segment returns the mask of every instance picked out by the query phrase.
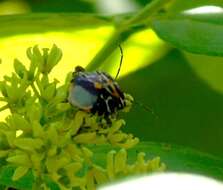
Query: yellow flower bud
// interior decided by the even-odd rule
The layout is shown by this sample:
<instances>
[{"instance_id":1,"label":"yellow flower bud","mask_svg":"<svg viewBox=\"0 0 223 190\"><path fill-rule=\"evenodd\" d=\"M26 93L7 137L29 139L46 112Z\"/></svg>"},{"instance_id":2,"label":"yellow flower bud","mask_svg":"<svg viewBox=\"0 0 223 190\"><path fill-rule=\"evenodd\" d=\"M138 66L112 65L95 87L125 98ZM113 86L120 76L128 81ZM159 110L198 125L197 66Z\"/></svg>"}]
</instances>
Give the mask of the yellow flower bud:
<instances>
[{"instance_id":1,"label":"yellow flower bud","mask_svg":"<svg viewBox=\"0 0 223 190\"><path fill-rule=\"evenodd\" d=\"M44 89L42 93L42 97L46 100L49 101L55 96L56 90L56 84L54 83L49 84L46 88L47 89Z\"/></svg>"},{"instance_id":2,"label":"yellow flower bud","mask_svg":"<svg viewBox=\"0 0 223 190\"><path fill-rule=\"evenodd\" d=\"M64 165L64 169L68 172L67 173L68 176L72 176L82 168L82 163L78 162L74 162L69 164L65 166Z\"/></svg>"},{"instance_id":3,"label":"yellow flower bud","mask_svg":"<svg viewBox=\"0 0 223 190\"><path fill-rule=\"evenodd\" d=\"M45 136L44 130L43 127L38 123L40 122L34 121L32 124L32 129L34 138L35 137L44 138Z\"/></svg>"},{"instance_id":4,"label":"yellow flower bud","mask_svg":"<svg viewBox=\"0 0 223 190\"><path fill-rule=\"evenodd\" d=\"M20 115L18 114L13 114L12 116L8 118L8 122L10 123L13 128L19 130L19 129L23 131L27 132L31 131L31 129L30 125L27 120Z\"/></svg>"},{"instance_id":5,"label":"yellow flower bud","mask_svg":"<svg viewBox=\"0 0 223 190\"><path fill-rule=\"evenodd\" d=\"M27 106L28 112L26 113L30 121L32 122L37 121L38 123L41 117L42 112L42 108L41 105L36 103L37 104L32 104Z\"/></svg>"},{"instance_id":6,"label":"yellow flower bud","mask_svg":"<svg viewBox=\"0 0 223 190\"><path fill-rule=\"evenodd\" d=\"M160 166L160 157L156 157L154 158L148 162L148 164L147 169L151 171L153 171L159 168Z\"/></svg>"},{"instance_id":7,"label":"yellow flower bud","mask_svg":"<svg viewBox=\"0 0 223 190\"><path fill-rule=\"evenodd\" d=\"M95 183L94 182L94 178L93 171L91 170L89 171L88 172L86 177L86 181L87 185L86 183L87 189L88 190L96 190Z\"/></svg>"},{"instance_id":8,"label":"yellow flower bud","mask_svg":"<svg viewBox=\"0 0 223 190\"><path fill-rule=\"evenodd\" d=\"M127 174L134 174L135 172L135 164L130 164L132 165L127 165L127 170L126 168Z\"/></svg>"},{"instance_id":9,"label":"yellow flower bud","mask_svg":"<svg viewBox=\"0 0 223 190\"><path fill-rule=\"evenodd\" d=\"M134 100L134 99L130 94L124 93L124 95L125 99L126 99L133 102Z\"/></svg>"},{"instance_id":10,"label":"yellow flower bud","mask_svg":"<svg viewBox=\"0 0 223 190\"><path fill-rule=\"evenodd\" d=\"M72 176L69 177L70 182L70 186L73 187L82 187L80 186L84 187L87 182L88 178L87 179L75 176L70 177ZM90 188L89 190L91 190ZM94 190L93 188L92 190Z\"/></svg>"},{"instance_id":11,"label":"yellow flower bud","mask_svg":"<svg viewBox=\"0 0 223 190\"><path fill-rule=\"evenodd\" d=\"M107 142L107 138L103 135L97 135L95 139L93 141L92 139L92 144L105 144Z\"/></svg>"},{"instance_id":12,"label":"yellow flower bud","mask_svg":"<svg viewBox=\"0 0 223 190\"><path fill-rule=\"evenodd\" d=\"M53 146L48 150L47 155L51 157L51 156L55 156L57 152L57 146Z\"/></svg>"},{"instance_id":13,"label":"yellow flower bud","mask_svg":"<svg viewBox=\"0 0 223 190\"><path fill-rule=\"evenodd\" d=\"M136 171L139 173L143 173L147 171L147 166L145 162L145 153L144 152L140 152L140 154L139 152L137 156L136 167Z\"/></svg>"},{"instance_id":14,"label":"yellow flower bud","mask_svg":"<svg viewBox=\"0 0 223 190\"><path fill-rule=\"evenodd\" d=\"M125 149L121 149L115 156L114 161L114 167L115 173L122 172L120 171L125 171L127 160L127 153Z\"/></svg>"},{"instance_id":15,"label":"yellow flower bud","mask_svg":"<svg viewBox=\"0 0 223 190\"><path fill-rule=\"evenodd\" d=\"M62 156L61 157L55 156L53 157L48 157L46 160L46 166L49 173L57 172L58 170L58 169L62 168L68 164L69 162L69 161L66 157Z\"/></svg>"},{"instance_id":16,"label":"yellow flower bud","mask_svg":"<svg viewBox=\"0 0 223 190\"><path fill-rule=\"evenodd\" d=\"M86 157L91 158L93 155L92 151L89 149L83 146L81 148L83 153Z\"/></svg>"},{"instance_id":17,"label":"yellow flower bud","mask_svg":"<svg viewBox=\"0 0 223 190\"><path fill-rule=\"evenodd\" d=\"M126 142L122 143L117 143L117 145L123 148L128 149L132 148L133 147L137 144L138 144L139 140L138 138L135 138L131 139L127 139Z\"/></svg>"},{"instance_id":18,"label":"yellow flower bud","mask_svg":"<svg viewBox=\"0 0 223 190\"><path fill-rule=\"evenodd\" d=\"M51 126L47 129L46 134L47 132L47 138L51 143L55 145L59 143L58 140L58 133L55 127L56 126Z\"/></svg>"},{"instance_id":19,"label":"yellow flower bud","mask_svg":"<svg viewBox=\"0 0 223 190\"><path fill-rule=\"evenodd\" d=\"M65 151L66 153L70 154L71 158L76 161L82 161L82 157L81 159L82 155L82 152L80 148L79 148L74 144L70 144L66 146Z\"/></svg>"},{"instance_id":20,"label":"yellow flower bud","mask_svg":"<svg viewBox=\"0 0 223 190\"><path fill-rule=\"evenodd\" d=\"M72 121L71 122L69 126L71 126L68 128L70 128L72 132L70 133L73 135L75 135L78 131L83 123L83 121L87 113L82 111L78 111L75 116L74 120Z\"/></svg>"},{"instance_id":21,"label":"yellow flower bud","mask_svg":"<svg viewBox=\"0 0 223 190\"><path fill-rule=\"evenodd\" d=\"M61 49L60 49L54 44L49 53L47 57L47 62L45 66L46 68L45 67L46 72L48 72L49 73L56 64L60 61L62 57L62 53Z\"/></svg>"},{"instance_id":22,"label":"yellow flower bud","mask_svg":"<svg viewBox=\"0 0 223 190\"><path fill-rule=\"evenodd\" d=\"M107 171L102 168L98 166L94 165L92 171L93 169L93 174L95 179L97 183L98 184L102 184L108 181L108 177L106 172Z\"/></svg>"},{"instance_id":23,"label":"yellow flower bud","mask_svg":"<svg viewBox=\"0 0 223 190\"><path fill-rule=\"evenodd\" d=\"M7 158L6 161L11 163L19 165L24 166L30 167L31 166L31 162L28 155L24 153L24 154L17 155L13 156Z\"/></svg>"},{"instance_id":24,"label":"yellow flower bud","mask_svg":"<svg viewBox=\"0 0 223 190\"><path fill-rule=\"evenodd\" d=\"M7 139L9 146L13 148L16 147L14 145L14 141L16 138L16 131L3 131L3 132L5 135Z\"/></svg>"},{"instance_id":25,"label":"yellow flower bud","mask_svg":"<svg viewBox=\"0 0 223 190\"><path fill-rule=\"evenodd\" d=\"M32 163L32 167L38 172L42 171L41 170L41 163L44 158L45 154L44 156L44 153L33 153L30 155L30 159Z\"/></svg>"},{"instance_id":26,"label":"yellow flower bud","mask_svg":"<svg viewBox=\"0 0 223 190\"><path fill-rule=\"evenodd\" d=\"M10 150L0 150L0 158L5 157L9 154Z\"/></svg>"},{"instance_id":27,"label":"yellow flower bud","mask_svg":"<svg viewBox=\"0 0 223 190\"><path fill-rule=\"evenodd\" d=\"M60 111L66 111L71 108L71 105L68 103L61 103L57 104L56 108Z\"/></svg>"},{"instance_id":28,"label":"yellow flower bud","mask_svg":"<svg viewBox=\"0 0 223 190\"><path fill-rule=\"evenodd\" d=\"M88 144L92 143L92 141L96 139L96 132L91 132L87 133L83 133L78 135L73 138L74 142L77 143L84 144Z\"/></svg>"},{"instance_id":29,"label":"yellow flower bud","mask_svg":"<svg viewBox=\"0 0 223 190\"><path fill-rule=\"evenodd\" d=\"M108 135L108 138L111 143L112 144L116 142L119 142L124 140L127 136L127 134L123 133L114 133L116 134Z\"/></svg>"},{"instance_id":30,"label":"yellow flower bud","mask_svg":"<svg viewBox=\"0 0 223 190\"><path fill-rule=\"evenodd\" d=\"M115 173L114 162L114 158L116 151L113 150L111 151L107 154L107 173L110 180L114 179Z\"/></svg>"},{"instance_id":31,"label":"yellow flower bud","mask_svg":"<svg viewBox=\"0 0 223 190\"><path fill-rule=\"evenodd\" d=\"M24 150L30 151L34 152L32 151L35 151L35 149L40 149L43 145L44 144L42 140L41 139L25 138L16 138L14 142L14 145Z\"/></svg>"}]
</instances>

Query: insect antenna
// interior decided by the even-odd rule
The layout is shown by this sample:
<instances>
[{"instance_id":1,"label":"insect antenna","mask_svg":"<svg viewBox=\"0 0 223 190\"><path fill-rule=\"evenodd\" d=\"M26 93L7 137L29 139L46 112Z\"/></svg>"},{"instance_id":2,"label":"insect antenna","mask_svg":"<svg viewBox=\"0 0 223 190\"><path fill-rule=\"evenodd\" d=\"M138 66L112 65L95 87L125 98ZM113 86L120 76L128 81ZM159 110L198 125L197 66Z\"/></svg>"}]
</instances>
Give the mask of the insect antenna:
<instances>
[{"instance_id":1,"label":"insect antenna","mask_svg":"<svg viewBox=\"0 0 223 190\"><path fill-rule=\"evenodd\" d=\"M136 100L132 101L133 103L134 104L135 104L141 107L145 110L152 113L155 117L157 119L160 117L155 113L153 109L147 105L145 105L142 103Z\"/></svg>"},{"instance_id":2,"label":"insect antenna","mask_svg":"<svg viewBox=\"0 0 223 190\"><path fill-rule=\"evenodd\" d=\"M119 46L121 57L120 58L120 62L119 66L115 79L116 80L120 72L123 60L123 51L121 46L119 43L118 47Z\"/></svg>"},{"instance_id":3,"label":"insect antenna","mask_svg":"<svg viewBox=\"0 0 223 190\"><path fill-rule=\"evenodd\" d=\"M157 120L159 117L154 111L152 108L146 105L145 105L142 103L136 100L132 101L132 103L141 107L145 110L152 113L154 115ZM119 46L121 58L120 56L120 62L118 70L116 75L115 80L117 79L120 72L123 60L124 55L123 54L123 50L120 44L117 46Z\"/></svg>"}]
</instances>

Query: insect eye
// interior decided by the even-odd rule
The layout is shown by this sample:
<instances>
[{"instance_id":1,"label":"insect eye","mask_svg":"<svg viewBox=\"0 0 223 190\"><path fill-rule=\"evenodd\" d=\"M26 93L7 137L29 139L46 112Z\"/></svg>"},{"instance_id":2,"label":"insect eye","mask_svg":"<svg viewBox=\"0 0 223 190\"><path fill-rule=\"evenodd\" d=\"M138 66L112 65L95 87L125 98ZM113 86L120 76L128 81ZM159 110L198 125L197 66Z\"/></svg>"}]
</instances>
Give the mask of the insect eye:
<instances>
[{"instance_id":1,"label":"insect eye","mask_svg":"<svg viewBox=\"0 0 223 190\"><path fill-rule=\"evenodd\" d=\"M75 69L75 73L82 72L86 71L85 70L84 68L80 66L76 66Z\"/></svg>"}]
</instances>

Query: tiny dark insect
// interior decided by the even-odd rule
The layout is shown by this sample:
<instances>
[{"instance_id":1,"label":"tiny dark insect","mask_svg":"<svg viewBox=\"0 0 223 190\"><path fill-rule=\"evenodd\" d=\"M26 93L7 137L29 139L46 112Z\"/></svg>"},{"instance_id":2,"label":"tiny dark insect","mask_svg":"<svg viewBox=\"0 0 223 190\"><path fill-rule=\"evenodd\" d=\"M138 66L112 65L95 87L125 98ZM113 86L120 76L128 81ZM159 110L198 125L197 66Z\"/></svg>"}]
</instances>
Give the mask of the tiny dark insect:
<instances>
[{"instance_id":1,"label":"tiny dark insect","mask_svg":"<svg viewBox=\"0 0 223 190\"><path fill-rule=\"evenodd\" d=\"M108 116L113 113L124 108L126 106L124 94L115 80L118 76L122 64L123 54L121 46L119 46L121 51L121 57L119 69L114 80L109 74L100 71L90 72L85 71L85 69L80 66L77 66L74 71L69 90L68 101L73 105L77 107L82 110L92 113L97 113L100 115Z\"/></svg>"}]
</instances>

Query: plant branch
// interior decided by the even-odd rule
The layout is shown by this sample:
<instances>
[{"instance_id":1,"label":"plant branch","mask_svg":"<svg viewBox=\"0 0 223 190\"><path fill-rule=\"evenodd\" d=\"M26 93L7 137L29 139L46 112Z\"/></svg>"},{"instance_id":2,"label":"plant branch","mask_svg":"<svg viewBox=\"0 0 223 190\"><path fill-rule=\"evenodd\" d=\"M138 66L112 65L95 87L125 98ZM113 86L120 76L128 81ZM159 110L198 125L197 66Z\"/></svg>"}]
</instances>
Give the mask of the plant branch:
<instances>
[{"instance_id":1,"label":"plant branch","mask_svg":"<svg viewBox=\"0 0 223 190\"><path fill-rule=\"evenodd\" d=\"M6 101L6 98L4 97L0 97L0 101Z\"/></svg>"},{"instance_id":2,"label":"plant branch","mask_svg":"<svg viewBox=\"0 0 223 190\"><path fill-rule=\"evenodd\" d=\"M40 95L35 86L34 83L31 83L31 86L33 90L35 95L39 98L40 98Z\"/></svg>"},{"instance_id":3,"label":"plant branch","mask_svg":"<svg viewBox=\"0 0 223 190\"><path fill-rule=\"evenodd\" d=\"M138 24L136 23L142 22L149 17L158 11L166 4L171 1L173 0L153 0L152 2L147 5L137 14L125 22L124 25L130 26L131 25Z\"/></svg>"},{"instance_id":4,"label":"plant branch","mask_svg":"<svg viewBox=\"0 0 223 190\"><path fill-rule=\"evenodd\" d=\"M107 59L118 46L120 44L126 40L130 35L134 33L139 30L130 30L133 25L141 24L146 19L147 19L161 9L164 5L173 0L154 0L150 3L143 9L137 14L131 18L123 22L116 30L110 38L102 48L91 61L88 65L86 69L86 70L90 71L95 70L100 67L104 60Z\"/></svg>"}]
</instances>

